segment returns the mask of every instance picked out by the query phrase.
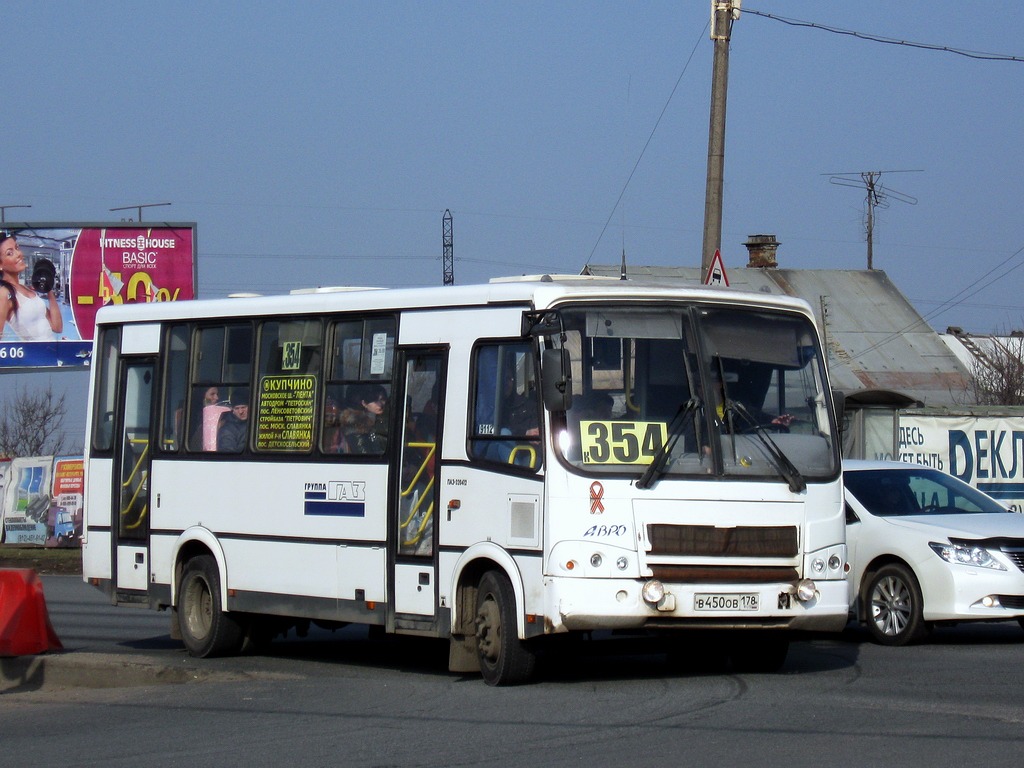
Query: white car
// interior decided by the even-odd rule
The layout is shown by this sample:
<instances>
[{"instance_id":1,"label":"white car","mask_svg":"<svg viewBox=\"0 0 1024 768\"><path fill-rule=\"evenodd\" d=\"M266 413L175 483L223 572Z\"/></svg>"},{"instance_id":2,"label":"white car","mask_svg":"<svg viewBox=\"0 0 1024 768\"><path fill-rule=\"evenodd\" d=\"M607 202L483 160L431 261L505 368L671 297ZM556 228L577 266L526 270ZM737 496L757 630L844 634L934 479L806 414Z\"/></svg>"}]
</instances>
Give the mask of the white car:
<instances>
[{"instance_id":1,"label":"white car","mask_svg":"<svg viewBox=\"0 0 1024 768\"><path fill-rule=\"evenodd\" d=\"M1024 629L1024 515L1010 512L997 501L947 473L927 467L899 462L845 461L844 465L851 608L855 617L866 625L874 640L884 645L903 645L921 639L936 622L1017 620Z\"/></svg>"}]
</instances>

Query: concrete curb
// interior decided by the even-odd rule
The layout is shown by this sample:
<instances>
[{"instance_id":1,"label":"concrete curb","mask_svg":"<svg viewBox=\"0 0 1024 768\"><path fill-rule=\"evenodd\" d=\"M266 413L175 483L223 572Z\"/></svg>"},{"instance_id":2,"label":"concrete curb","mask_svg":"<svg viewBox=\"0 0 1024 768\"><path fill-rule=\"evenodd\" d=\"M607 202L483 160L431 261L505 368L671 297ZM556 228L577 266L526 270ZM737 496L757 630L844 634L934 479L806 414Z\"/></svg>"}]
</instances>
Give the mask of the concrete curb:
<instances>
[{"instance_id":1,"label":"concrete curb","mask_svg":"<svg viewBox=\"0 0 1024 768\"><path fill-rule=\"evenodd\" d=\"M267 675L186 667L174 667L156 658L82 652L0 658L0 694L11 694L67 688L113 688L201 682L226 682L252 679Z\"/></svg>"}]
</instances>

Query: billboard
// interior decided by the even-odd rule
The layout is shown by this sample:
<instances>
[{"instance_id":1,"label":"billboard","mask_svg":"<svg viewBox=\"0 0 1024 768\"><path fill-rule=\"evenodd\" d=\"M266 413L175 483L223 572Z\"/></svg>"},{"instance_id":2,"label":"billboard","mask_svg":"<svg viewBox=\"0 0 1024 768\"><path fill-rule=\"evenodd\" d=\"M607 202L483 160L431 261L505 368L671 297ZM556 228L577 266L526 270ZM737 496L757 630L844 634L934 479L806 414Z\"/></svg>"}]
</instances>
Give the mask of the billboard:
<instances>
[{"instance_id":1,"label":"billboard","mask_svg":"<svg viewBox=\"0 0 1024 768\"><path fill-rule=\"evenodd\" d=\"M196 297L196 231L193 223L162 223L150 226L140 223L40 224L6 222L0 225L0 247L10 247L12 234L25 263L16 273L4 271L4 281L18 280L25 289L17 292L18 310L5 318L0 344L0 371L61 367L89 366L96 312L106 304L186 300ZM0 289L0 307L9 305L9 288ZM49 282L37 282L39 274L49 272Z\"/></svg>"},{"instance_id":2,"label":"billboard","mask_svg":"<svg viewBox=\"0 0 1024 768\"><path fill-rule=\"evenodd\" d=\"M43 457L16 458L11 461L7 476L2 516L4 532L5 543L45 545L47 537L48 512L50 505L50 496L53 456Z\"/></svg>"},{"instance_id":3,"label":"billboard","mask_svg":"<svg viewBox=\"0 0 1024 768\"><path fill-rule=\"evenodd\" d=\"M902 412L900 416L898 460L927 465L951 474L992 496L1016 512L1024 512L1024 425L1020 417L976 416L965 415L935 416L918 415Z\"/></svg>"},{"instance_id":4,"label":"billboard","mask_svg":"<svg viewBox=\"0 0 1024 768\"><path fill-rule=\"evenodd\" d=\"M46 456L0 460L0 538L7 543L68 547L80 546L83 522L84 480L84 459L80 456Z\"/></svg>"}]
</instances>

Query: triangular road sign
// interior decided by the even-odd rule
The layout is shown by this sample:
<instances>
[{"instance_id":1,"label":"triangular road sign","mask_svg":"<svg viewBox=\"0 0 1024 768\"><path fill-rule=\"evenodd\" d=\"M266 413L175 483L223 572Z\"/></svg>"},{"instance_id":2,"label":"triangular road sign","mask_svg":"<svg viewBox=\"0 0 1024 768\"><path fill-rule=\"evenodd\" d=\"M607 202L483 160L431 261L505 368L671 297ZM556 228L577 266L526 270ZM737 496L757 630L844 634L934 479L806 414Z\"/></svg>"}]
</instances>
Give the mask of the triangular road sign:
<instances>
[{"instance_id":1,"label":"triangular road sign","mask_svg":"<svg viewBox=\"0 0 1024 768\"><path fill-rule=\"evenodd\" d=\"M708 271L704 281L704 285L717 285L729 287L729 283L723 261L721 255L720 250L716 250Z\"/></svg>"}]
</instances>

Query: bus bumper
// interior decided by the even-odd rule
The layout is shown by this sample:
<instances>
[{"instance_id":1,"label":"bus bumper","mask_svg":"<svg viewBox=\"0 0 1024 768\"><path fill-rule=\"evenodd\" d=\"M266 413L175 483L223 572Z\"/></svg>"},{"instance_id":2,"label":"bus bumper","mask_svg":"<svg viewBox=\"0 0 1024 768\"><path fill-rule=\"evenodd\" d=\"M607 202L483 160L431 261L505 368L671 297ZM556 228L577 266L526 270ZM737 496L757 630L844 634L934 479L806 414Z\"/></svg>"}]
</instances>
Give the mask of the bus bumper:
<instances>
[{"instance_id":1,"label":"bus bumper","mask_svg":"<svg viewBox=\"0 0 1024 768\"><path fill-rule=\"evenodd\" d=\"M751 628L814 631L840 631L847 625L849 610L847 585L844 580L816 581L813 598L807 600L798 600L795 583L784 582L757 584L690 584L664 583L664 597L654 604L643 598L644 580L622 579L589 579L546 577L545 582L547 599L546 614L546 633L554 633L581 630L667 628L740 629Z\"/></svg>"}]
</instances>

